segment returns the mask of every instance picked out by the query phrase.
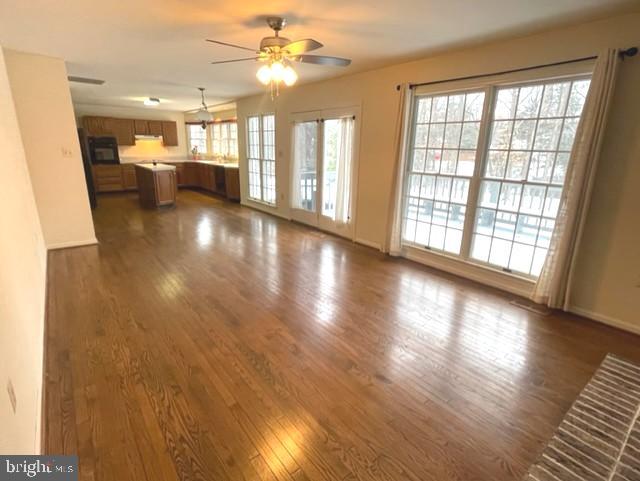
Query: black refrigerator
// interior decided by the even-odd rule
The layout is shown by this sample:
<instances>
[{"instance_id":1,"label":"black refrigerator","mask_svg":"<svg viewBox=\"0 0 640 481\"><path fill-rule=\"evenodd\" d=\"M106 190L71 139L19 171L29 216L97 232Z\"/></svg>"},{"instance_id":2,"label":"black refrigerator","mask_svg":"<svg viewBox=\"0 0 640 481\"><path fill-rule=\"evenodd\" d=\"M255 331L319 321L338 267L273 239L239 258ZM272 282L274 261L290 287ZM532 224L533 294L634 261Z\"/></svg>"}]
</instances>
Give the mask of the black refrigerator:
<instances>
[{"instance_id":1,"label":"black refrigerator","mask_svg":"<svg viewBox=\"0 0 640 481\"><path fill-rule=\"evenodd\" d=\"M78 128L78 133L82 159L85 174L85 178L87 185L87 190L91 207L94 210L97 206L95 187L93 183L92 166L89 148L88 138L82 128Z\"/></svg>"}]
</instances>

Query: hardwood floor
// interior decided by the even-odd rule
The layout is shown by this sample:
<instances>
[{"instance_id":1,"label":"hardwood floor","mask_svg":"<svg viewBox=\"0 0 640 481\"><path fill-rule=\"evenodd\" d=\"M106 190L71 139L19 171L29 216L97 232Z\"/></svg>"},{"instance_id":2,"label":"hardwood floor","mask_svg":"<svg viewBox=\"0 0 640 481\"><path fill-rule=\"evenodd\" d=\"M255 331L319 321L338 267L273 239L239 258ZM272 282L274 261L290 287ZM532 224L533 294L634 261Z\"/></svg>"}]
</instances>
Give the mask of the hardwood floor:
<instances>
[{"instance_id":1,"label":"hardwood floor","mask_svg":"<svg viewBox=\"0 0 640 481\"><path fill-rule=\"evenodd\" d=\"M421 480L519 480L608 351L640 362L640 338L575 316L557 313L545 317L510 304L510 296L332 236L196 192L180 191L176 209L141 210L135 194L101 196L94 215L99 245L50 252L46 373L46 453L78 453L81 480Z\"/></svg>"}]
</instances>

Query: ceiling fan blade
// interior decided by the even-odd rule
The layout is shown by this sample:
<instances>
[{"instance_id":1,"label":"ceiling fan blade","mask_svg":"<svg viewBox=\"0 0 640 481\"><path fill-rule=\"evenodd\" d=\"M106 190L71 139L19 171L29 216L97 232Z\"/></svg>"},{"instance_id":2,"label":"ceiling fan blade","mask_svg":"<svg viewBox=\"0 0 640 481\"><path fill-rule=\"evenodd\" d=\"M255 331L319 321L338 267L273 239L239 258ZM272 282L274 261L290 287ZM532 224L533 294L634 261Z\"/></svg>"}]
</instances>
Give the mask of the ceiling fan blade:
<instances>
[{"instance_id":1,"label":"ceiling fan blade","mask_svg":"<svg viewBox=\"0 0 640 481\"><path fill-rule=\"evenodd\" d=\"M212 64L221 64L239 62L259 59L261 57L248 57L250 58L233 59L229 60L217 61L209 62Z\"/></svg>"},{"instance_id":2,"label":"ceiling fan blade","mask_svg":"<svg viewBox=\"0 0 640 481\"><path fill-rule=\"evenodd\" d=\"M257 53L259 53L257 50L250 48L233 44L225 42L208 39L205 40L208 42L218 44L220 45L232 47L241 49Z\"/></svg>"},{"instance_id":3,"label":"ceiling fan blade","mask_svg":"<svg viewBox=\"0 0 640 481\"><path fill-rule=\"evenodd\" d=\"M287 51L289 55L297 55L323 47L323 44L313 39L302 39L290 43L281 48L286 51Z\"/></svg>"},{"instance_id":4,"label":"ceiling fan blade","mask_svg":"<svg viewBox=\"0 0 640 481\"><path fill-rule=\"evenodd\" d=\"M351 61L350 59L341 58L337 57L324 56L312 55L299 55L294 57L291 57L291 59L299 62L306 63L321 65L340 66L346 66L350 65Z\"/></svg>"}]
</instances>

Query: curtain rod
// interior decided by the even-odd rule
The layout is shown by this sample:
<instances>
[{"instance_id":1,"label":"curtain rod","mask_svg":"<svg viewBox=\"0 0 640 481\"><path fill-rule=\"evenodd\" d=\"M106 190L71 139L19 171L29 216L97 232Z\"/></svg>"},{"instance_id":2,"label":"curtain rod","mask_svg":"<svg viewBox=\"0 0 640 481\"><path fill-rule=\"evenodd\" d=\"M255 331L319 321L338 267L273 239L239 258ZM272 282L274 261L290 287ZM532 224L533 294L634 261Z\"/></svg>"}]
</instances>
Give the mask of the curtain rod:
<instances>
[{"instance_id":1,"label":"curtain rod","mask_svg":"<svg viewBox=\"0 0 640 481\"><path fill-rule=\"evenodd\" d=\"M450 82L475 79L492 76L514 73L548 67L581 62L589 60L593 60L597 58L597 56L590 56L551 63L500 71L491 73L480 74L454 78L418 83L410 83L408 87L412 89L420 86L433 85ZM635 56L638 52L638 47L631 47L619 51L619 54L622 59ZM396 90L400 90L401 86L397 84Z\"/></svg>"}]
</instances>

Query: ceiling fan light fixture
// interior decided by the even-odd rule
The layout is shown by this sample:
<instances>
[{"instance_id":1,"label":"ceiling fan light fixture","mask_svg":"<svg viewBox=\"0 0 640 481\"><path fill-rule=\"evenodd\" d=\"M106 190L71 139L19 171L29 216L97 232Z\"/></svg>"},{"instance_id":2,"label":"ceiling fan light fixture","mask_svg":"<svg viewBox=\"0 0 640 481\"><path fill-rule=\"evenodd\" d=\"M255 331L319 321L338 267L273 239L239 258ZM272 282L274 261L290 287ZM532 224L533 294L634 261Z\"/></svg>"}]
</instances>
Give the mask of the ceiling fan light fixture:
<instances>
[{"instance_id":1,"label":"ceiling fan light fixture","mask_svg":"<svg viewBox=\"0 0 640 481\"><path fill-rule=\"evenodd\" d=\"M295 84L298 78L298 76L294 69L290 66L286 66L284 70L282 76L282 78L286 86L291 86Z\"/></svg>"},{"instance_id":2,"label":"ceiling fan light fixture","mask_svg":"<svg viewBox=\"0 0 640 481\"><path fill-rule=\"evenodd\" d=\"M281 61L274 61L271 65L271 76L273 81L277 83L281 82L283 80L285 68Z\"/></svg>"},{"instance_id":3,"label":"ceiling fan light fixture","mask_svg":"<svg viewBox=\"0 0 640 481\"><path fill-rule=\"evenodd\" d=\"M150 97L146 99L145 98L143 102L145 106L157 106L160 104L160 100L157 98Z\"/></svg>"},{"instance_id":4,"label":"ceiling fan light fixture","mask_svg":"<svg viewBox=\"0 0 640 481\"><path fill-rule=\"evenodd\" d=\"M268 85L271 81L272 80L272 76L271 69L269 65L264 65L257 71L256 76L260 83L264 85Z\"/></svg>"}]
</instances>

